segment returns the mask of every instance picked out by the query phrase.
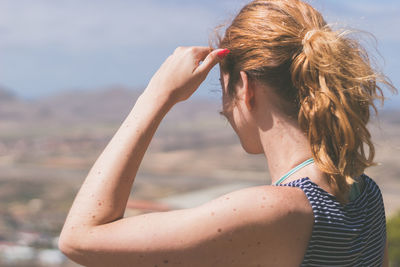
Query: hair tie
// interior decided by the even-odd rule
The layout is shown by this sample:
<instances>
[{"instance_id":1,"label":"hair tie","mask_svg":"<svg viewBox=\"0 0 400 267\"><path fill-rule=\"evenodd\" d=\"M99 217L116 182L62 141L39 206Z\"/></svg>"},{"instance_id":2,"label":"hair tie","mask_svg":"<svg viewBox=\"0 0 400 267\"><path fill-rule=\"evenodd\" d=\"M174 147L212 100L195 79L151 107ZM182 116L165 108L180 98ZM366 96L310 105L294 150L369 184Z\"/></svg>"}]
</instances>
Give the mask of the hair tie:
<instances>
[{"instance_id":1,"label":"hair tie","mask_svg":"<svg viewBox=\"0 0 400 267\"><path fill-rule=\"evenodd\" d=\"M304 37L302 41L302 44L305 45L312 37L318 30L311 30L307 32Z\"/></svg>"}]
</instances>

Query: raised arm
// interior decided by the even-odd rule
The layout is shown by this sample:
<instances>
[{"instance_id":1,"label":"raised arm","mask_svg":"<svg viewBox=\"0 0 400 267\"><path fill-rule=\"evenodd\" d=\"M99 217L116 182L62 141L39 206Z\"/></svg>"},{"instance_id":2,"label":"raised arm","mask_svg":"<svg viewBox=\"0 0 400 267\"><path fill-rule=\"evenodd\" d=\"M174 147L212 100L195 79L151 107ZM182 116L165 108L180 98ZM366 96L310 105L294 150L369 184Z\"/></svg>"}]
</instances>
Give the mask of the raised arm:
<instances>
[{"instance_id":1,"label":"raised arm","mask_svg":"<svg viewBox=\"0 0 400 267\"><path fill-rule=\"evenodd\" d=\"M152 213L123 218L127 200L137 171L144 154L159 123L171 107L177 102L187 99L197 88L204 79L209 71L218 61L218 51L211 52L206 48L179 48L160 68L136 103L133 109L91 169L76 198L68 215L60 237L59 247L69 258L85 266L151 267L158 266L189 266L193 267L212 266L256 266L267 265L291 266L298 265L304 253L302 248L306 245L311 232L312 219L303 207L307 206L308 201L301 189L265 186L246 188L225 195L194 208ZM281 250L278 244L285 244L288 250Z\"/></svg>"},{"instance_id":2,"label":"raised arm","mask_svg":"<svg viewBox=\"0 0 400 267\"><path fill-rule=\"evenodd\" d=\"M186 48L178 48L163 64L151 80L148 86L138 99L133 108L112 139L98 158L88 174L75 199L68 215L60 237L60 246L63 251L73 244L80 244L82 234L90 233L96 227L121 219L124 213L133 182L142 159L155 132L162 119L175 103L185 100L190 97L206 77L211 68L219 61L218 53L224 50L211 51L206 47L190 47Z\"/></svg>"},{"instance_id":3,"label":"raised arm","mask_svg":"<svg viewBox=\"0 0 400 267\"><path fill-rule=\"evenodd\" d=\"M75 199L64 226L61 236L61 242L80 231L86 231L88 227L106 224L122 218L135 176L147 148L160 122L173 105L190 97L207 75L209 70L218 62L217 51L211 53L208 47L191 47L189 48L177 48L173 55L168 58L153 77L145 91L141 94L133 108L112 139L95 162ZM202 65L198 63L205 60Z\"/></svg>"}]
</instances>

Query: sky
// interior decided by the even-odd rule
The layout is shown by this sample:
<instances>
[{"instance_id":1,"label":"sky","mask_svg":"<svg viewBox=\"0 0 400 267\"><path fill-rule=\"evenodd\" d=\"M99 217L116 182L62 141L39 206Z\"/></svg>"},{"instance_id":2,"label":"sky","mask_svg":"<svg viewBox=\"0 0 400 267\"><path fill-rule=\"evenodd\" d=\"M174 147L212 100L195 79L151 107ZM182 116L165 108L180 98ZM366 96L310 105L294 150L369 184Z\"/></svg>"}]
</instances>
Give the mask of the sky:
<instances>
[{"instance_id":1,"label":"sky","mask_svg":"<svg viewBox=\"0 0 400 267\"><path fill-rule=\"evenodd\" d=\"M93 90L118 85L141 89L145 87L152 75L177 46L207 45L215 27L228 22L247 1L241 0L142 0L0 0L0 86L12 91L22 98L33 99L69 90ZM336 25L364 30L376 35L378 42L378 49L382 56L379 62L385 72L398 88L400 85L400 56L396 48L400 47L400 15L400 0L308 0L312 5L322 12L327 21ZM220 97L219 92L218 71L216 67L201 87L195 94L201 96ZM400 107L400 96L396 95L387 102L387 107Z\"/></svg>"}]
</instances>

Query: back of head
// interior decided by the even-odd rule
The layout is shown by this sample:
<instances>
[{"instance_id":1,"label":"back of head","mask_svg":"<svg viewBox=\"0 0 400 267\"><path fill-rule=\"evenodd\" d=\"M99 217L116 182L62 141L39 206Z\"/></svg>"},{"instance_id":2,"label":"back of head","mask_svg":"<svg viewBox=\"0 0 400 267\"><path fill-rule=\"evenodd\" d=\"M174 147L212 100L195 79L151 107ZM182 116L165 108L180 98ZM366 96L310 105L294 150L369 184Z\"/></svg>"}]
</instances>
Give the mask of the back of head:
<instances>
[{"instance_id":1,"label":"back of head","mask_svg":"<svg viewBox=\"0 0 400 267\"><path fill-rule=\"evenodd\" d=\"M219 47L228 48L231 52L221 64L222 71L229 74L228 92L231 96L235 96L234 85L239 77L239 71L245 71L250 77L268 84L281 99L282 112L289 116L297 118L299 126L308 138L315 162L321 170L329 176L339 201L343 202L354 177L361 175L367 167L373 165L374 149L370 134L366 126L369 120L371 107L376 110L374 100L379 99L384 100L380 84L386 85L394 91L396 90L390 81L382 74L372 67L368 54L358 41L349 37L345 32L332 30L327 24L320 13L308 4L298 0L256 0L251 2L241 10L220 40Z\"/></svg>"}]
</instances>

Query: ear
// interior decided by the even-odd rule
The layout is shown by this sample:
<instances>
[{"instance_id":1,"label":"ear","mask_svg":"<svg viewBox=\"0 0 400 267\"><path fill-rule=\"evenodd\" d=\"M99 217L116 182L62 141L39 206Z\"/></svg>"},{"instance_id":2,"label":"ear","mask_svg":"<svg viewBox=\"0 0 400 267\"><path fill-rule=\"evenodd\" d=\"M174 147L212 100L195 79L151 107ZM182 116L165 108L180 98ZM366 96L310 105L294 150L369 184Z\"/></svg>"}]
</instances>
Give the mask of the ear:
<instances>
[{"instance_id":1,"label":"ear","mask_svg":"<svg viewBox=\"0 0 400 267\"><path fill-rule=\"evenodd\" d=\"M249 78L246 72L242 71L240 71L240 75L241 79L240 84L242 88L240 88L242 92L243 99L245 103L248 110L253 110L255 106L255 89L253 85L249 80Z\"/></svg>"}]
</instances>

